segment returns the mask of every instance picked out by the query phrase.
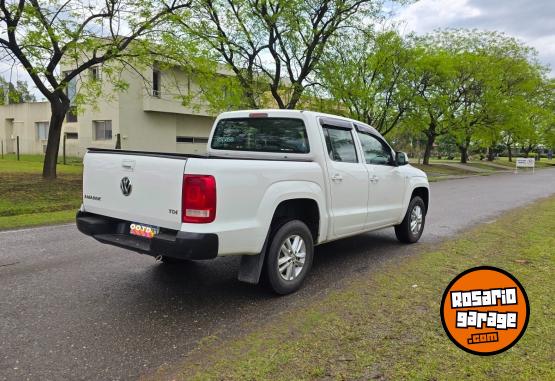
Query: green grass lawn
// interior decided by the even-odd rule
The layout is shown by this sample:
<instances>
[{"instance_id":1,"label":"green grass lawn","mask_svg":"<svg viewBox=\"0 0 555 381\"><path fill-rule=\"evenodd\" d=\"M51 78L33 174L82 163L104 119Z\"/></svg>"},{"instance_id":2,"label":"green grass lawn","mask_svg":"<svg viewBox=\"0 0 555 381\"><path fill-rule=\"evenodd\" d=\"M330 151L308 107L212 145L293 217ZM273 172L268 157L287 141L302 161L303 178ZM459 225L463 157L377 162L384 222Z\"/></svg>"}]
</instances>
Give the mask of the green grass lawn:
<instances>
[{"instance_id":1,"label":"green grass lawn","mask_svg":"<svg viewBox=\"0 0 555 381\"><path fill-rule=\"evenodd\" d=\"M436 181L456 177L462 177L466 176L475 175L475 172L469 171L462 169L451 167L442 163L431 162L430 165L426 165L414 163L411 163L411 165L418 168L422 170L427 174L430 181Z\"/></svg>"},{"instance_id":2,"label":"green grass lawn","mask_svg":"<svg viewBox=\"0 0 555 381\"><path fill-rule=\"evenodd\" d=\"M515 168L516 157L513 157L513 161L511 162L508 161L508 157L499 157L493 162L497 164L505 165L513 169ZM549 160L545 158L543 158L539 161L535 161L536 168L548 168L554 166L555 166L555 160Z\"/></svg>"},{"instance_id":3,"label":"green grass lawn","mask_svg":"<svg viewBox=\"0 0 555 381\"><path fill-rule=\"evenodd\" d=\"M448 165L449 164L459 164L459 160L435 159L430 159L430 165L417 164L413 158L411 164L427 173L430 181L436 181L458 177L481 175L485 175L502 172L504 169L489 165L484 161L471 161L465 165L471 168L477 168L482 170L485 172L476 172L459 168L455 168ZM507 170L514 170L515 166L515 157L511 163L506 157L499 157L492 163L505 166ZM555 160L550 161L546 159L542 159L540 162L536 161L536 169L548 168L554 166L555 166ZM528 169L518 169L521 170L530 170Z\"/></svg>"},{"instance_id":4,"label":"green grass lawn","mask_svg":"<svg viewBox=\"0 0 555 381\"><path fill-rule=\"evenodd\" d=\"M395 258L366 275L360 275L343 289L332 293L319 300L271 318L249 334L232 340L220 340L214 336L205 339L197 351L189 354L187 362L176 368L162 370L153 378L188 380L403 380L555 380L555 326L555 278L552 273L555 266L555 198L551 198L501 216L496 222L480 226L449 242L422 249L421 253L403 259ZM439 308L444 289L455 276L466 269L480 265L496 266L511 272L524 286L531 304L531 318L526 333L514 347L499 355L482 357L469 354L456 347L445 335L440 321Z\"/></svg>"},{"instance_id":5,"label":"green grass lawn","mask_svg":"<svg viewBox=\"0 0 555 381\"><path fill-rule=\"evenodd\" d=\"M513 168L515 167L516 156L512 157L512 162L509 162L508 157L496 157L493 163L507 166ZM539 161L536 160L536 168L543 168L548 167L555 166L555 159L551 160L541 157L543 158ZM444 159L431 158L431 163L460 163L460 159L458 157L452 160ZM468 163L473 164L479 164L487 161L472 160Z\"/></svg>"},{"instance_id":6,"label":"green grass lawn","mask_svg":"<svg viewBox=\"0 0 555 381\"><path fill-rule=\"evenodd\" d=\"M4 159L0 159L0 230L39 225L68 222L74 219L76 211L81 203L82 165L78 159L68 160L68 165L58 164L58 178L53 181L47 181L42 178L42 157L38 155L22 155L19 162L15 159L15 155L6 155Z\"/></svg>"},{"instance_id":7,"label":"green grass lawn","mask_svg":"<svg viewBox=\"0 0 555 381\"><path fill-rule=\"evenodd\" d=\"M470 162L465 165L469 165L471 167L490 172L497 172L501 170L502 169L486 164L488 163L482 162Z\"/></svg>"}]
</instances>

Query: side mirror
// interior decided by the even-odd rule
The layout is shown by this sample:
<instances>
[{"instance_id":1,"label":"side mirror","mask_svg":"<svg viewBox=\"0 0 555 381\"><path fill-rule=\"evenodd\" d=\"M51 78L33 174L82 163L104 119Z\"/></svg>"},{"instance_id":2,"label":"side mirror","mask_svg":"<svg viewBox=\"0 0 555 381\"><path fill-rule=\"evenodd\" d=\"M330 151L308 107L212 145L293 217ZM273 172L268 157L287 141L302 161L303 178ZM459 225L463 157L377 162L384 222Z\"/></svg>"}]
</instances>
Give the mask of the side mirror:
<instances>
[{"instance_id":1,"label":"side mirror","mask_svg":"<svg viewBox=\"0 0 555 381\"><path fill-rule=\"evenodd\" d=\"M396 165L399 166L407 165L409 161L408 162L408 157L406 153L404 152L396 152Z\"/></svg>"}]
</instances>

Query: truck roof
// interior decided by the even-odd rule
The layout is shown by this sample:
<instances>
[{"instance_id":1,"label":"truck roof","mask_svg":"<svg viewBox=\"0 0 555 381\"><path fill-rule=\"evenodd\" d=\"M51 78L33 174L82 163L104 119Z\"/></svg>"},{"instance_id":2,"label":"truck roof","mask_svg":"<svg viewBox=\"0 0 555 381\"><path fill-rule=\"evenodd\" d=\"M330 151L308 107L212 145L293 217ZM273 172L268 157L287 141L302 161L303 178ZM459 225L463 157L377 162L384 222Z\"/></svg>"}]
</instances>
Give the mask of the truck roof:
<instances>
[{"instance_id":1,"label":"truck roof","mask_svg":"<svg viewBox=\"0 0 555 381\"><path fill-rule=\"evenodd\" d=\"M354 123L363 130L382 137L382 135L373 127L365 123L349 118L331 114L306 110L270 109L253 109L249 110L241 110L225 112L221 113L218 117L218 119L236 118L243 118L248 117L249 114L254 113L265 113L272 114L274 117L281 114L285 117L290 117L304 115L310 115L316 117L322 117L338 119Z\"/></svg>"}]
</instances>

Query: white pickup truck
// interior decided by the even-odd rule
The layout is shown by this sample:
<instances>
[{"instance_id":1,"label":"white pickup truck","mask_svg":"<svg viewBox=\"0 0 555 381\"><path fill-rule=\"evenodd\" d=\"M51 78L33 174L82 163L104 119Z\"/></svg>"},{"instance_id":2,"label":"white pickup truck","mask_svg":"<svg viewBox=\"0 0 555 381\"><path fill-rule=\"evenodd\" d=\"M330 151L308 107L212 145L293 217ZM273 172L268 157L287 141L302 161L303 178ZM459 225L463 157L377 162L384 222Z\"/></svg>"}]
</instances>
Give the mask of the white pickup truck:
<instances>
[{"instance_id":1,"label":"white pickup truck","mask_svg":"<svg viewBox=\"0 0 555 381\"><path fill-rule=\"evenodd\" d=\"M418 241L422 233L429 204L429 184L425 173L409 165L405 153L394 151L376 130L363 123L341 117L306 111L280 110L223 112L216 120L210 135L206 156L102 149L89 149L84 158L83 203L77 215L77 225L80 231L103 243L114 245L157 257L165 263L238 255L242 256L239 272L239 280L257 284L262 274L275 293L286 294L299 289L311 267L315 245L374 230L393 226L398 239L409 244Z\"/></svg>"}]
</instances>

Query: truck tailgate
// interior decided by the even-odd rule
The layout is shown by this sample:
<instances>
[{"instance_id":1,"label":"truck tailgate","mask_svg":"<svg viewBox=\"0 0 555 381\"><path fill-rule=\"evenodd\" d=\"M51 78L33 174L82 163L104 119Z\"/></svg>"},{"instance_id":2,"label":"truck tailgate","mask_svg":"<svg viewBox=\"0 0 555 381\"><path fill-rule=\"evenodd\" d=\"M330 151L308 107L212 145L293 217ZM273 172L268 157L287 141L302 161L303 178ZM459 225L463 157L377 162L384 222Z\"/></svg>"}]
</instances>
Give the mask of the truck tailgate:
<instances>
[{"instance_id":1,"label":"truck tailgate","mask_svg":"<svg viewBox=\"0 0 555 381\"><path fill-rule=\"evenodd\" d=\"M128 155L120 153L90 152L85 155L84 162L83 187L83 203L85 211L142 224L146 224L170 229L179 230L181 226L181 203L183 176L186 158L179 158L133 155Z\"/></svg>"}]
</instances>

